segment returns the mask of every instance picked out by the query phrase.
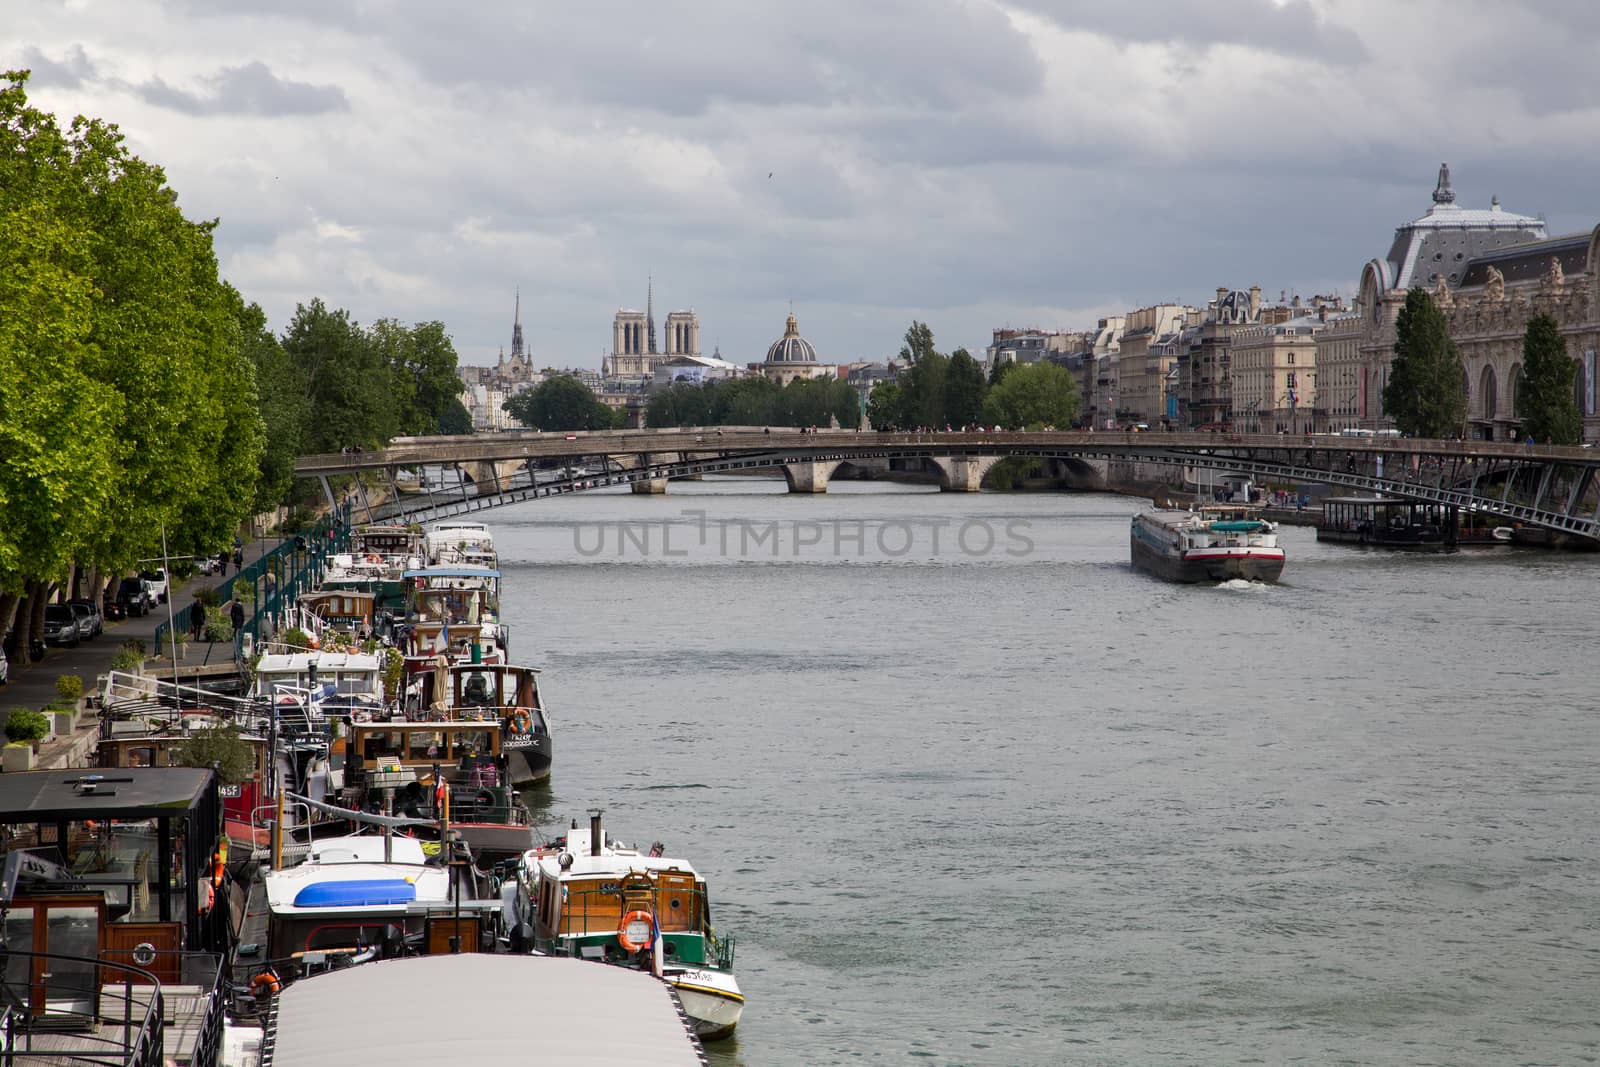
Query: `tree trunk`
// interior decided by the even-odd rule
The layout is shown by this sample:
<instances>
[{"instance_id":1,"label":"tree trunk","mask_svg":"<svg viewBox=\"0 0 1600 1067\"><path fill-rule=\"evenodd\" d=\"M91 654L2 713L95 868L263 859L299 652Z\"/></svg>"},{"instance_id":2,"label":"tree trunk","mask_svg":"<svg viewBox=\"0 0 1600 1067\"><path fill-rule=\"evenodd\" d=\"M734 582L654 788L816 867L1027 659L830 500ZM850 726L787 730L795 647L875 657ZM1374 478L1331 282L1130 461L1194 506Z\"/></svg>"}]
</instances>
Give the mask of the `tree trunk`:
<instances>
[{"instance_id":1,"label":"tree trunk","mask_svg":"<svg viewBox=\"0 0 1600 1067\"><path fill-rule=\"evenodd\" d=\"M12 631L11 623L20 599L18 594L11 592L0 592L0 637L10 635ZM7 655L11 667L16 667L22 661L26 659L26 648L22 645L13 645L19 651L13 659L5 649L0 649L0 655Z\"/></svg>"},{"instance_id":2,"label":"tree trunk","mask_svg":"<svg viewBox=\"0 0 1600 1067\"><path fill-rule=\"evenodd\" d=\"M17 637L18 660L16 665L26 670L32 663L31 648L34 641L43 639L43 620L46 597L47 584L35 579L27 581L25 597L19 609L14 631Z\"/></svg>"}]
</instances>

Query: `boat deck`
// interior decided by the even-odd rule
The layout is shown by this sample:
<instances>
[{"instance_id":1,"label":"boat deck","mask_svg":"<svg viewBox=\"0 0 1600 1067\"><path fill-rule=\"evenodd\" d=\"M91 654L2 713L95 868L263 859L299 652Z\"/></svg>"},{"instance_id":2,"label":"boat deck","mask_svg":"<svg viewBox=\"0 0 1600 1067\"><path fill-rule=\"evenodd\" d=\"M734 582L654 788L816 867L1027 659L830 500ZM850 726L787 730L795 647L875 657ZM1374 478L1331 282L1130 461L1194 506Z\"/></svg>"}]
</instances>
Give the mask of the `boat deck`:
<instances>
[{"instance_id":1,"label":"boat deck","mask_svg":"<svg viewBox=\"0 0 1600 1067\"><path fill-rule=\"evenodd\" d=\"M125 1006L124 988L121 984L103 986L100 1017L73 1027L42 1027L19 1034L10 1053L30 1067L81 1067L85 1064L122 1064L128 1061L128 1045L136 1036L136 1029L148 1009L154 986L133 986L125 999L132 1028L122 1018ZM162 1028L165 1063L183 1066L195 1062L200 1039L212 1009L213 992L191 985L166 985L161 988L163 1011Z\"/></svg>"}]
</instances>

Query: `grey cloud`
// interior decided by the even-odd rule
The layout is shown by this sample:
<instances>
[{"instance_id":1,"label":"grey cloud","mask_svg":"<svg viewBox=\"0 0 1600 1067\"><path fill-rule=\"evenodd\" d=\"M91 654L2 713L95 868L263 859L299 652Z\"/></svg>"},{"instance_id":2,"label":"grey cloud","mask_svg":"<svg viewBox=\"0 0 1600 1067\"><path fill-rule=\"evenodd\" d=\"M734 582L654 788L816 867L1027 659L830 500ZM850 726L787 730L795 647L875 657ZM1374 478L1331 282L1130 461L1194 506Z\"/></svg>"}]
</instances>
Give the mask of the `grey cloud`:
<instances>
[{"instance_id":1,"label":"grey cloud","mask_svg":"<svg viewBox=\"0 0 1600 1067\"><path fill-rule=\"evenodd\" d=\"M98 70L81 45L75 44L68 47L60 60L53 60L36 47L28 47L23 51L19 66L32 72L31 80L34 85L73 88L97 81L99 77Z\"/></svg>"},{"instance_id":2,"label":"grey cloud","mask_svg":"<svg viewBox=\"0 0 1600 1067\"><path fill-rule=\"evenodd\" d=\"M420 77L439 84L519 87L552 97L679 116L702 115L724 104L839 106L949 107L976 96L1022 96L1039 88L1044 75L1031 49L998 9L944 0L936 6L905 0L869 5L833 0L765 9L736 0L707 0L692 6L545 2L502 12L477 8L410 10L410 18L385 20L388 46L409 57Z\"/></svg>"},{"instance_id":3,"label":"grey cloud","mask_svg":"<svg viewBox=\"0 0 1600 1067\"><path fill-rule=\"evenodd\" d=\"M195 115L239 114L264 116L312 115L349 110L349 104L342 89L335 86L319 86L279 78L263 63L255 61L242 66L225 68L205 81L206 92L192 92L172 87L158 77L131 88L148 103Z\"/></svg>"},{"instance_id":4,"label":"grey cloud","mask_svg":"<svg viewBox=\"0 0 1600 1067\"><path fill-rule=\"evenodd\" d=\"M1224 4L1202 4L1189 0L1143 0L1139 3L1105 3L1100 0L1014 0L1015 6L1039 14L1065 29L1088 31L1126 42L1158 41L1207 47L1219 44L1249 45L1271 51L1301 55L1339 65L1355 65L1367 58L1367 50L1357 33L1322 19L1307 0L1294 0L1281 4L1273 0L1231 0Z\"/></svg>"}]
</instances>

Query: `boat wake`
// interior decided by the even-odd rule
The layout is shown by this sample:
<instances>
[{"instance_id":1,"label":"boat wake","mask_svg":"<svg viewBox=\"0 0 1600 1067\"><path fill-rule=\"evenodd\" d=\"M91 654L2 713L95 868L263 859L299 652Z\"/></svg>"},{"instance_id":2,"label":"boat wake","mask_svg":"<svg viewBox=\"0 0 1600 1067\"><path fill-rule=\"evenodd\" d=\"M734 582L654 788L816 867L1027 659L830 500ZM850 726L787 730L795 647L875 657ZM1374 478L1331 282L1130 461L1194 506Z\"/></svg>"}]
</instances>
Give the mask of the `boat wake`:
<instances>
[{"instance_id":1,"label":"boat wake","mask_svg":"<svg viewBox=\"0 0 1600 1067\"><path fill-rule=\"evenodd\" d=\"M1243 579L1228 579L1217 584L1216 588L1224 590L1249 592L1256 591L1266 592L1270 587L1268 583Z\"/></svg>"}]
</instances>

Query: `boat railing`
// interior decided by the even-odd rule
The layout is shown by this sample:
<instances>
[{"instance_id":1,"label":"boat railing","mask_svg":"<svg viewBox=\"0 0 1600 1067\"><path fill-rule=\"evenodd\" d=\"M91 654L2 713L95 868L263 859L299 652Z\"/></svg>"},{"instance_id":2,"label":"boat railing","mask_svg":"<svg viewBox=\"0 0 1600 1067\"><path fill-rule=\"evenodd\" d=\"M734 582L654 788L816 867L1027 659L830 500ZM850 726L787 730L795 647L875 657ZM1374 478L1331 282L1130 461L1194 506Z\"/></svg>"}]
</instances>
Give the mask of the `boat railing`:
<instances>
[{"instance_id":1,"label":"boat railing","mask_svg":"<svg viewBox=\"0 0 1600 1067\"><path fill-rule=\"evenodd\" d=\"M708 954L716 966L721 969L731 969L733 965L735 952L735 939L732 935L719 938L713 933L709 933L707 939L711 950Z\"/></svg>"},{"instance_id":2,"label":"boat railing","mask_svg":"<svg viewBox=\"0 0 1600 1067\"><path fill-rule=\"evenodd\" d=\"M223 1018L220 994L221 958L209 953L160 953L146 943L120 952L146 962L140 966L106 958L9 949L3 980L3 1062L9 1065L81 1063L112 1067L161 1067L168 1062L183 1062L198 1067L217 1067L221 1059ZM178 979L163 985L158 970ZM64 981L69 974L79 980L69 988Z\"/></svg>"}]
</instances>

